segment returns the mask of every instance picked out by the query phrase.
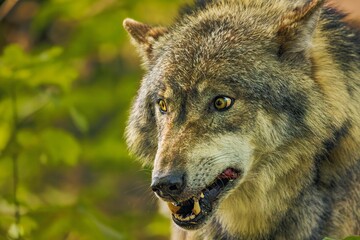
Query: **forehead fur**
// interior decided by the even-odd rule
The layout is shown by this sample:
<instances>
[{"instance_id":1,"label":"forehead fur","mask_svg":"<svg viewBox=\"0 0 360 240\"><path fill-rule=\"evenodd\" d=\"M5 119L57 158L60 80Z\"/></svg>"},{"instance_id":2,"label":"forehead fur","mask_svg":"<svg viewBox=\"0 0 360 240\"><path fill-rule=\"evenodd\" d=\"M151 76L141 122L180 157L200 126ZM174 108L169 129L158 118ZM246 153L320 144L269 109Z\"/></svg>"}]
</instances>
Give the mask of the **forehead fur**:
<instances>
[{"instance_id":1,"label":"forehead fur","mask_svg":"<svg viewBox=\"0 0 360 240\"><path fill-rule=\"evenodd\" d=\"M201 11L210 6L217 6L221 4L234 5L240 5L244 8L253 7L259 8L260 7L275 7L274 5L282 6L282 8L289 6L293 7L296 4L304 4L304 1L298 0L291 1L285 0L275 0L271 1L263 0L212 0L194 0L195 4L193 6L187 5L181 9L180 13L181 16L186 15L190 15L199 11Z\"/></svg>"},{"instance_id":2,"label":"forehead fur","mask_svg":"<svg viewBox=\"0 0 360 240\"><path fill-rule=\"evenodd\" d=\"M196 4L191 10L187 10L185 14L180 14L180 16L170 29L173 34L167 35L171 37L181 32L185 32L190 30L195 26L202 22L216 19L221 20L226 20L239 30L240 29L252 29L262 27L270 32L275 29L280 23L280 19L284 17L295 9L303 7L306 1L302 0L296 0L292 1L286 0L275 0L271 1L265 0L203 0Z\"/></svg>"},{"instance_id":3,"label":"forehead fur","mask_svg":"<svg viewBox=\"0 0 360 240\"><path fill-rule=\"evenodd\" d=\"M193 11L184 16L170 27L168 33L154 45L155 64L157 63L168 70L171 70L175 65L182 64L181 69L184 73L190 73L192 68L201 69L202 75L208 69L213 69L213 64L216 65L216 73L221 67L221 63L238 58L245 60L257 53L262 55L264 59L264 53L270 53L277 54L277 48L275 38L282 19L288 12L297 6L296 2L286 1L281 0L275 1L263 1L259 0L245 1L229 1L202 1L201 11ZM199 77L191 75L194 79ZM242 65L246 65L245 61Z\"/></svg>"}]
</instances>

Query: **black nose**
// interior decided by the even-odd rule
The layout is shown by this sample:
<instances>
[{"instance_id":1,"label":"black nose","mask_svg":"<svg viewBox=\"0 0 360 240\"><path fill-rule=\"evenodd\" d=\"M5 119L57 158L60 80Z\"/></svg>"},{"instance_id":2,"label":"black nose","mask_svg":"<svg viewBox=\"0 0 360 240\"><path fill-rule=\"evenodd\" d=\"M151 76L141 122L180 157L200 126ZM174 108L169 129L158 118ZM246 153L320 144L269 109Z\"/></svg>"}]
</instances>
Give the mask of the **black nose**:
<instances>
[{"instance_id":1,"label":"black nose","mask_svg":"<svg viewBox=\"0 0 360 240\"><path fill-rule=\"evenodd\" d=\"M151 186L152 190L157 193L160 197L166 197L170 196L173 197L179 194L184 190L185 184L185 178L183 173L173 173L168 175L159 177L154 177Z\"/></svg>"}]
</instances>

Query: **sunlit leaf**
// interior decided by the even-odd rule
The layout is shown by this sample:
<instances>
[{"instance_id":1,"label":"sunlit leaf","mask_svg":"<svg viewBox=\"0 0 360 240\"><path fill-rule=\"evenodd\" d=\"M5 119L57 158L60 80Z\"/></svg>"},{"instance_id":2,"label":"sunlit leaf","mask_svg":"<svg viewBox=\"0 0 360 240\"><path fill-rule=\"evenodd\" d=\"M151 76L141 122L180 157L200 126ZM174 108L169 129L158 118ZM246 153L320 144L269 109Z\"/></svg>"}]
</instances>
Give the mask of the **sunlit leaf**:
<instances>
[{"instance_id":1,"label":"sunlit leaf","mask_svg":"<svg viewBox=\"0 0 360 240\"><path fill-rule=\"evenodd\" d=\"M24 129L24 130L19 131L17 135L17 141L20 145L21 146L26 149L27 148L31 148L38 147L39 143L40 145L40 140L38 135L33 132L34 131Z\"/></svg>"},{"instance_id":2,"label":"sunlit leaf","mask_svg":"<svg viewBox=\"0 0 360 240\"><path fill-rule=\"evenodd\" d=\"M47 202L48 202L55 206L63 206L61 207L71 206L75 204L79 198L70 191L64 192L66 191L61 191L57 189L53 188L49 188L43 193L42 198L43 199Z\"/></svg>"},{"instance_id":3,"label":"sunlit leaf","mask_svg":"<svg viewBox=\"0 0 360 240\"><path fill-rule=\"evenodd\" d=\"M10 67L4 64L1 64L1 59L0 62L0 81L3 83L6 78L7 80L11 78L12 77L13 71Z\"/></svg>"},{"instance_id":4,"label":"sunlit leaf","mask_svg":"<svg viewBox=\"0 0 360 240\"><path fill-rule=\"evenodd\" d=\"M360 236L351 236L347 237L341 240L360 240ZM339 239L335 239L327 237L322 240L337 240Z\"/></svg>"},{"instance_id":5,"label":"sunlit leaf","mask_svg":"<svg viewBox=\"0 0 360 240\"><path fill-rule=\"evenodd\" d=\"M15 224L12 224L8 230L8 235L10 238L11 239L20 239L23 235L24 237L24 230L22 226L23 225L19 225L14 223Z\"/></svg>"},{"instance_id":6,"label":"sunlit leaf","mask_svg":"<svg viewBox=\"0 0 360 240\"><path fill-rule=\"evenodd\" d=\"M63 48L59 47L60 46L55 46L43 52L36 58L40 60L40 62L46 62L51 60L59 56L63 53Z\"/></svg>"},{"instance_id":7,"label":"sunlit leaf","mask_svg":"<svg viewBox=\"0 0 360 240\"><path fill-rule=\"evenodd\" d=\"M19 66L20 66L24 65L28 63L28 58L25 53L24 51L19 45L13 44L14 45L10 45L5 48L2 56L0 57L2 64L15 68Z\"/></svg>"},{"instance_id":8,"label":"sunlit leaf","mask_svg":"<svg viewBox=\"0 0 360 240\"><path fill-rule=\"evenodd\" d=\"M75 165L78 160L81 150L80 146L75 138L69 133L59 129L48 129L41 132L40 137L45 152L54 163L63 162L70 165Z\"/></svg>"},{"instance_id":9,"label":"sunlit leaf","mask_svg":"<svg viewBox=\"0 0 360 240\"><path fill-rule=\"evenodd\" d=\"M21 224L23 228L24 234L25 236L29 236L33 231L39 227L38 223L34 219L27 216L23 216L21 219Z\"/></svg>"},{"instance_id":10,"label":"sunlit leaf","mask_svg":"<svg viewBox=\"0 0 360 240\"><path fill-rule=\"evenodd\" d=\"M14 210L14 205L10 203L4 199L0 199L0 212L1 216L7 215L11 215L12 217Z\"/></svg>"},{"instance_id":11,"label":"sunlit leaf","mask_svg":"<svg viewBox=\"0 0 360 240\"><path fill-rule=\"evenodd\" d=\"M69 111L70 111L70 114L74 123L81 132L87 132L89 127L88 121L87 120L85 116L78 111L75 107L71 107Z\"/></svg>"}]
</instances>

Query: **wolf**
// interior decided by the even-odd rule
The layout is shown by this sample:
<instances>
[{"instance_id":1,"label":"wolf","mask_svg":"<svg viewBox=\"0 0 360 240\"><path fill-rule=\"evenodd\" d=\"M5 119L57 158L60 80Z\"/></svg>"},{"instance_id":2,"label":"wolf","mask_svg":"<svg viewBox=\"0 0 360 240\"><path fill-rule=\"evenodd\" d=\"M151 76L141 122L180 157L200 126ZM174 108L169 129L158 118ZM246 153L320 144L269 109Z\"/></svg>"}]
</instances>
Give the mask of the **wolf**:
<instances>
[{"instance_id":1,"label":"wolf","mask_svg":"<svg viewBox=\"0 0 360 240\"><path fill-rule=\"evenodd\" d=\"M152 26L126 18L123 23L142 58L146 71L136 98L133 103L126 131L127 143L131 152L145 164L153 167L151 188L168 210L172 220L172 239L190 239L317 240L326 237L339 238L360 234L360 32L342 21L345 15L327 6L323 0L204 0L184 9L170 27Z\"/></svg>"}]
</instances>

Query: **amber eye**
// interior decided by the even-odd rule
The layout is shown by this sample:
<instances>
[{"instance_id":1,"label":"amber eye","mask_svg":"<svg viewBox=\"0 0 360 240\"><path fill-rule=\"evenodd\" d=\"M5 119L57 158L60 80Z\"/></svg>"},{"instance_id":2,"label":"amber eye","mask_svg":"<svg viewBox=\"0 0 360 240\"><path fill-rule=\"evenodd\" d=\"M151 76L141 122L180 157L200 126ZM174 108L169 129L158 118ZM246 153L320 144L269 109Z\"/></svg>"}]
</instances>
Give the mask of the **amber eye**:
<instances>
[{"instance_id":1,"label":"amber eye","mask_svg":"<svg viewBox=\"0 0 360 240\"><path fill-rule=\"evenodd\" d=\"M161 99L159 101L158 99L158 104L160 112L162 113L166 113L167 111L167 106L165 100Z\"/></svg>"},{"instance_id":2,"label":"amber eye","mask_svg":"<svg viewBox=\"0 0 360 240\"><path fill-rule=\"evenodd\" d=\"M217 111L224 111L229 109L233 104L233 99L229 97L223 96L218 96L220 97L216 97L214 101L214 106Z\"/></svg>"}]
</instances>

